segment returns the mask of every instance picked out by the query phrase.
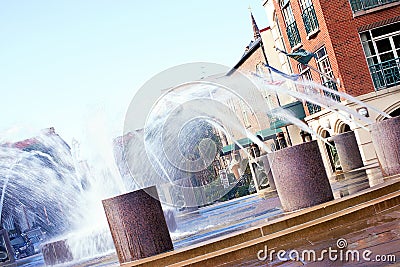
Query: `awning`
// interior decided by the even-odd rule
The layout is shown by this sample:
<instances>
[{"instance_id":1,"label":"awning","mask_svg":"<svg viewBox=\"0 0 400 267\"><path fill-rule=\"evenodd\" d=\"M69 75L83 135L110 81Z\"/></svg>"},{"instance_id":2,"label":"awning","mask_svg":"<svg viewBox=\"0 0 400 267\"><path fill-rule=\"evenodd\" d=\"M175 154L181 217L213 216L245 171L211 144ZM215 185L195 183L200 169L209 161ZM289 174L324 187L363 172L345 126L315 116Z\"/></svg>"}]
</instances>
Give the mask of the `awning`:
<instances>
[{"instance_id":1,"label":"awning","mask_svg":"<svg viewBox=\"0 0 400 267\"><path fill-rule=\"evenodd\" d=\"M262 138L262 141L275 138L276 134L283 131L280 129L263 129L265 130L257 131L255 135L260 138ZM223 147L221 152L221 156L227 155L228 154L233 151L239 150L241 148L235 143ZM243 138L236 141L244 148L249 147L251 143L254 143L248 138Z\"/></svg>"},{"instance_id":2,"label":"awning","mask_svg":"<svg viewBox=\"0 0 400 267\"><path fill-rule=\"evenodd\" d=\"M228 154L233 151L238 150L241 148L235 143L228 145L223 147L221 153L221 155L225 155ZM239 145L245 148L249 146L253 142L248 138L244 138L237 140L237 143L241 144Z\"/></svg>"},{"instance_id":3,"label":"awning","mask_svg":"<svg viewBox=\"0 0 400 267\"><path fill-rule=\"evenodd\" d=\"M303 106L302 102L300 101L296 101L282 106L281 107L298 119L303 120L306 116ZM272 129L276 129L287 126L293 124L283 118L279 118L279 113L278 109L272 109L270 112L269 116L270 120L270 128Z\"/></svg>"},{"instance_id":4,"label":"awning","mask_svg":"<svg viewBox=\"0 0 400 267\"><path fill-rule=\"evenodd\" d=\"M256 132L256 135L259 137L261 137L262 141L275 138L276 134L283 131L280 129L273 129L267 128L269 129L266 129Z\"/></svg>"}]
</instances>

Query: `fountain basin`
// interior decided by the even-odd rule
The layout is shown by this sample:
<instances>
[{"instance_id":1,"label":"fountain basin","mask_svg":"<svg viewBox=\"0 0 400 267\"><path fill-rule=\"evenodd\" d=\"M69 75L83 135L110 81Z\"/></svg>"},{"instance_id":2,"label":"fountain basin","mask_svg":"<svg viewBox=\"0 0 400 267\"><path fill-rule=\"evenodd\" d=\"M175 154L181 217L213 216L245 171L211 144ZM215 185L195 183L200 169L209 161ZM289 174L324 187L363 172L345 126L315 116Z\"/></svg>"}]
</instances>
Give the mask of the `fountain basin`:
<instances>
[{"instance_id":1,"label":"fountain basin","mask_svg":"<svg viewBox=\"0 0 400 267\"><path fill-rule=\"evenodd\" d=\"M396 174L400 174L400 142L399 144L400 136L400 116L388 119L375 123L371 125L371 135L372 139L378 159L381 168L384 176L391 176Z\"/></svg>"},{"instance_id":2,"label":"fountain basin","mask_svg":"<svg viewBox=\"0 0 400 267\"><path fill-rule=\"evenodd\" d=\"M127 262L137 260L173 250L173 245L164 216L160 201L154 197L158 196L156 187L152 186L108 199L102 201L117 253L120 264Z\"/></svg>"},{"instance_id":3,"label":"fountain basin","mask_svg":"<svg viewBox=\"0 0 400 267\"><path fill-rule=\"evenodd\" d=\"M317 141L312 141L287 148L268 154L268 158L270 163L276 187L282 206L285 211L294 211L300 209L309 207L329 201L334 199L332 191L320 153Z\"/></svg>"}]
</instances>

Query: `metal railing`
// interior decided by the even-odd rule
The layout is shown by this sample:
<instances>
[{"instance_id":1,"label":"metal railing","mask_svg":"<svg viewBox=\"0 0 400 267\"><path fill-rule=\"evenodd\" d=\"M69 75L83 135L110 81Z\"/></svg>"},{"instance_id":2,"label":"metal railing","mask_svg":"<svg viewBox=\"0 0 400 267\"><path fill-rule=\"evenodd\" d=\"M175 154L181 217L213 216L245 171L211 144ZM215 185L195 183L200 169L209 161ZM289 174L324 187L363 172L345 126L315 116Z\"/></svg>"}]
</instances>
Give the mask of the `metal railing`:
<instances>
[{"instance_id":1,"label":"metal railing","mask_svg":"<svg viewBox=\"0 0 400 267\"><path fill-rule=\"evenodd\" d=\"M314 114L320 111L321 111L321 106L317 105L318 104L311 103L307 101L306 100L306 105L310 115Z\"/></svg>"},{"instance_id":2,"label":"metal railing","mask_svg":"<svg viewBox=\"0 0 400 267\"><path fill-rule=\"evenodd\" d=\"M307 34L309 34L319 28L319 26L316 14L313 5L310 6L303 10L302 17L305 27Z\"/></svg>"},{"instance_id":3,"label":"metal railing","mask_svg":"<svg viewBox=\"0 0 400 267\"><path fill-rule=\"evenodd\" d=\"M380 63L369 66L370 71L371 75L375 88L375 90L379 90L398 85L400 85L400 57L395 59L390 60Z\"/></svg>"},{"instance_id":4,"label":"metal railing","mask_svg":"<svg viewBox=\"0 0 400 267\"><path fill-rule=\"evenodd\" d=\"M292 48L293 47L297 45L297 44L301 43L301 40L299 32L297 26L296 21L293 22L286 27L288 28L286 28L289 41L289 42Z\"/></svg>"},{"instance_id":5,"label":"metal railing","mask_svg":"<svg viewBox=\"0 0 400 267\"><path fill-rule=\"evenodd\" d=\"M363 10L366 10L383 5L390 3L397 2L399 2L400 0L349 0L350 2L351 7L354 13L355 12Z\"/></svg>"},{"instance_id":6,"label":"metal railing","mask_svg":"<svg viewBox=\"0 0 400 267\"><path fill-rule=\"evenodd\" d=\"M338 91L337 84L332 81L327 81L323 83L323 86L327 87L336 91ZM338 102L340 102L340 96L336 94L330 92L324 91L324 95L327 96L331 97L334 100Z\"/></svg>"}]
</instances>

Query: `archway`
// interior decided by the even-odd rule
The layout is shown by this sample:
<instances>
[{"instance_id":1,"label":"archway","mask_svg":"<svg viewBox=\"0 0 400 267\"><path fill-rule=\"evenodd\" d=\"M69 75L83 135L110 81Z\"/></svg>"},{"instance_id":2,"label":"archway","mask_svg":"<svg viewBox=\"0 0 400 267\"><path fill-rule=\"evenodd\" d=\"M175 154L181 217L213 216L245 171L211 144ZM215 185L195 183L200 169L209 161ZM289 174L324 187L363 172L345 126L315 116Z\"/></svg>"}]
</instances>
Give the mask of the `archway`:
<instances>
[{"instance_id":1,"label":"archway","mask_svg":"<svg viewBox=\"0 0 400 267\"><path fill-rule=\"evenodd\" d=\"M325 148L327 152L331 169L332 172L334 173L342 169L339 159L336 147L334 141L328 139L331 137L331 136L329 132L325 130L323 130L321 134L322 137L328 140L326 144L325 142Z\"/></svg>"},{"instance_id":2,"label":"archway","mask_svg":"<svg viewBox=\"0 0 400 267\"><path fill-rule=\"evenodd\" d=\"M395 110L388 114L392 117L395 117L400 116L400 108L399 108Z\"/></svg>"}]
</instances>

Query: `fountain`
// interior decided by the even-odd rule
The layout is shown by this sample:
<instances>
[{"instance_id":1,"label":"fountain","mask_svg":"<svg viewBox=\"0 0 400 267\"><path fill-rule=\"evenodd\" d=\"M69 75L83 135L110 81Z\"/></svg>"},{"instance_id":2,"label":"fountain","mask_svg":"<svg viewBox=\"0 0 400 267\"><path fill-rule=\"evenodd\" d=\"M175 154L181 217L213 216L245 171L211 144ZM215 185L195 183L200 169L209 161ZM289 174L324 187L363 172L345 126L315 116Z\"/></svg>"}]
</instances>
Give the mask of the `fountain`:
<instances>
[{"instance_id":1,"label":"fountain","mask_svg":"<svg viewBox=\"0 0 400 267\"><path fill-rule=\"evenodd\" d=\"M40 223L49 228L51 234L42 250L45 264L50 265L72 261L81 261L116 252L121 263L141 259L251 226L261 219L266 219L286 211L293 211L333 200L332 189L327 178L316 140L276 151L253 134L269 124L268 117L272 115L287 121L312 135L316 139L327 142L305 123L286 111L278 108L274 115L265 101L264 92L270 94L281 93L317 104L341 117L346 112L352 115L354 124L364 128L372 122L345 106L325 96L292 90L289 85L272 85L267 83L270 77L239 75L235 76L217 75L209 79L182 81L171 85L163 80L186 75L179 73L164 73L162 79L145 85L139 95L159 87L165 91L159 99L134 99L126 116L124 134L122 138L119 172L115 166L108 166L113 159L113 147L109 146L101 153L108 158L98 162L97 169L83 175L69 164L59 164L59 161L67 161L70 157L66 151L58 155L44 152L37 146L28 151L4 146L0 155L12 159L21 159L11 170L4 165L2 177L10 177L9 182L1 180L4 200L3 218L12 213L11 203L15 209L20 205L29 210L40 209L44 219ZM277 198L265 200L254 195L221 203L220 199L232 190L239 183L249 163L257 169L265 169L270 191L276 190L283 207L283 212ZM215 173L220 173L215 159L223 147L216 135L225 137L237 148L237 153L250 159L232 161L232 172L236 178L233 184L222 184ZM236 111L229 105L236 101L247 114L252 114L255 119L244 126ZM261 156L248 153L244 144L239 141L246 137L264 152ZM384 160L378 155L386 174L390 175L396 172L383 154ZM65 151L61 145L42 138L42 143L56 151ZM139 130L135 123L144 109L146 118ZM327 89L309 82L291 82L298 86L312 86L319 89ZM382 134L380 126L372 126L372 134L379 131L377 139ZM28 200L18 194L18 190L32 196ZM274 81L290 82L280 77L273 77ZM398 136L391 130L394 140L398 140ZM98 138L99 130L90 135ZM104 142L93 146L104 148ZM334 92L341 96L351 98L339 92Z\"/></svg>"}]
</instances>

